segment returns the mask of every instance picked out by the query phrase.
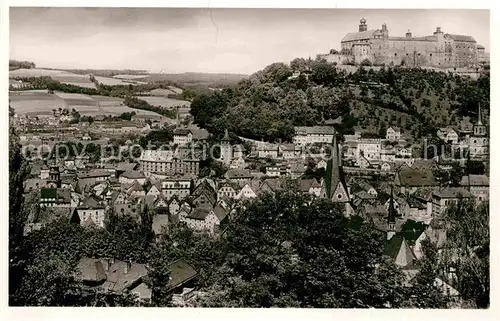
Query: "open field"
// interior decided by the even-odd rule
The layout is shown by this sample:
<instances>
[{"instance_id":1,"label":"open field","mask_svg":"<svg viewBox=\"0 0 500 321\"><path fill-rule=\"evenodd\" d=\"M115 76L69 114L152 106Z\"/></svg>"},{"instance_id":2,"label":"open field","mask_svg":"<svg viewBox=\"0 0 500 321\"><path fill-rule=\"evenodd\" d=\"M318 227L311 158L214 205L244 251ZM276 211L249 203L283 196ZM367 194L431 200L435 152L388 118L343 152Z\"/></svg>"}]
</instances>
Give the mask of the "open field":
<instances>
[{"instance_id":1,"label":"open field","mask_svg":"<svg viewBox=\"0 0 500 321\"><path fill-rule=\"evenodd\" d=\"M9 78L24 77L35 77L48 76L59 82L88 88L95 88L95 84L90 81L89 75L81 75L59 70L37 69L17 69L9 72Z\"/></svg>"},{"instance_id":2,"label":"open field","mask_svg":"<svg viewBox=\"0 0 500 321\"><path fill-rule=\"evenodd\" d=\"M110 86L123 85L132 85L145 84L145 82L138 81L134 80L125 80L109 77L107 77L95 76L95 78L99 83Z\"/></svg>"},{"instance_id":3,"label":"open field","mask_svg":"<svg viewBox=\"0 0 500 321\"><path fill-rule=\"evenodd\" d=\"M156 89L149 91L149 94L152 96L165 96L177 94L175 92L169 89L165 89L159 88L157 89Z\"/></svg>"},{"instance_id":4,"label":"open field","mask_svg":"<svg viewBox=\"0 0 500 321\"><path fill-rule=\"evenodd\" d=\"M45 113L52 114L52 109L64 108L68 107L65 101L56 95L52 94L48 94L47 91L26 91L24 92L10 92L9 97L11 101L10 104L13 109L19 114L36 113Z\"/></svg>"},{"instance_id":5,"label":"open field","mask_svg":"<svg viewBox=\"0 0 500 321\"><path fill-rule=\"evenodd\" d=\"M29 91L15 91L9 93L12 108L19 114L27 114L31 116L40 115L48 115L52 114L52 109L66 108L70 110L74 109L79 112L81 116L88 115L92 116L103 115L109 115L118 116L125 112L135 112L137 115L162 116L154 112L143 110L133 109L123 105L123 99L119 98L102 96L92 96L81 94L65 93L57 92L54 94L48 94L46 90L31 90Z\"/></svg>"},{"instance_id":6,"label":"open field","mask_svg":"<svg viewBox=\"0 0 500 321\"><path fill-rule=\"evenodd\" d=\"M113 76L113 78L122 79L129 79L133 80L147 77L147 75L139 75L123 74L119 74L121 75L117 75Z\"/></svg>"},{"instance_id":7,"label":"open field","mask_svg":"<svg viewBox=\"0 0 500 321\"><path fill-rule=\"evenodd\" d=\"M136 97L147 102L151 105L156 106L167 108L171 108L175 106L182 106L189 107L191 103L188 101L178 100L164 97L146 96L142 96L140 97Z\"/></svg>"}]
</instances>

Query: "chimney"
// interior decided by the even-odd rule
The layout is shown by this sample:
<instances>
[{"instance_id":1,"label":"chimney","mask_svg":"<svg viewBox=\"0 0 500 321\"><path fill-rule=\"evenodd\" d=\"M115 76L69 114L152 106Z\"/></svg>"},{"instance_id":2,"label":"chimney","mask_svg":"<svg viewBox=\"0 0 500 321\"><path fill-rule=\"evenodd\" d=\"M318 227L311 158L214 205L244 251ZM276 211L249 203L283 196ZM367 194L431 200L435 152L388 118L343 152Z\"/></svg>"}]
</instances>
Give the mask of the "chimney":
<instances>
[{"instance_id":1,"label":"chimney","mask_svg":"<svg viewBox=\"0 0 500 321\"><path fill-rule=\"evenodd\" d=\"M130 260L129 260L127 261L126 261L124 273L126 274L130 271L131 267L131 265L132 265Z\"/></svg>"}]
</instances>

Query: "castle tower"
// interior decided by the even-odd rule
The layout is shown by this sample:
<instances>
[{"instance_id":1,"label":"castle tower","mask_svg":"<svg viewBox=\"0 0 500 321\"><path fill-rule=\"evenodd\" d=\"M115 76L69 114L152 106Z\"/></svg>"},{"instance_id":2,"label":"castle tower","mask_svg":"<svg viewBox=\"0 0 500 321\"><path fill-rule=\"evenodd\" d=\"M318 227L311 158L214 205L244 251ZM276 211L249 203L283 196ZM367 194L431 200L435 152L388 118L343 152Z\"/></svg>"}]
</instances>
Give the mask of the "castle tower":
<instances>
[{"instance_id":1,"label":"castle tower","mask_svg":"<svg viewBox=\"0 0 500 321\"><path fill-rule=\"evenodd\" d=\"M382 26L382 35L383 39L388 39L389 33L388 34L388 29L386 23L383 23Z\"/></svg>"},{"instance_id":2,"label":"castle tower","mask_svg":"<svg viewBox=\"0 0 500 321\"><path fill-rule=\"evenodd\" d=\"M363 18L360 20L359 31L360 32L367 31L367 27L366 20L367 19Z\"/></svg>"},{"instance_id":3,"label":"castle tower","mask_svg":"<svg viewBox=\"0 0 500 321\"><path fill-rule=\"evenodd\" d=\"M387 229L387 240L389 240L395 235L396 231L396 227L395 212L393 194L393 189L391 185L391 192L389 206L388 212Z\"/></svg>"},{"instance_id":4,"label":"castle tower","mask_svg":"<svg viewBox=\"0 0 500 321\"><path fill-rule=\"evenodd\" d=\"M61 182L60 177L59 166L55 164L50 166L49 177L48 181L48 185L52 188L57 188L61 187Z\"/></svg>"},{"instance_id":5,"label":"castle tower","mask_svg":"<svg viewBox=\"0 0 500 321\"><path fill-rule=\"evenodd\" d=\"M408 28L408 30L406 34L406 38L411 38L412 36L412 34Z\"/></svg>"},{"instance_id":6,"label":"castle tower","mask_svg":"<svg viewBox=\"0 0 500 321\"><path fill-rule=\"evenodd\" d=\"M221 142L220 151L220 158L223 163L227 165L229 165L231 161L232 157L232 148L230 144L230 140L229 136L228 131L229 130L225 129L225 134Z\"/></svg>"}]
</instances>

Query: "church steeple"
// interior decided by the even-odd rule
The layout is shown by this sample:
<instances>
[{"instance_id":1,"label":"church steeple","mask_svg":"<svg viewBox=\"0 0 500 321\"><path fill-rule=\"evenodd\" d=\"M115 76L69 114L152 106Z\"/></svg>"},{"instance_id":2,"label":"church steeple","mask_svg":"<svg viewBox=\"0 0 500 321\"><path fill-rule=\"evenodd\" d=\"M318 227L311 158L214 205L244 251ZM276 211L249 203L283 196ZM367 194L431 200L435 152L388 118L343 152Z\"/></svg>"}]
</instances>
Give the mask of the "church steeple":
<instances>
[{"instance_id":1,"label":"church steeple","mask_svg":"<svg viewBox=\"0 0 500 321\"><path fill-rule=\"evenodd\" d=\"M391 185L391 193L389 203L388 213L387 226L387 240L390 240L395 234L396 230L395 226L396 222L395 217L396 215L394 205L393 191L393 187Z\"/></svg>"},{"instance_id":2,"label":"church steeple","mask_svg":"<svg viewBox=\"0 0 500 321\"><path fill-rule=\"evenodd\" d=\"M482 125L481 109L480 102L478 105L478 116L477 125Z\"/></svg>"},{"instance_id":3,"label":"church steeple","mask_svg":"<svg viewBox=\"0 0 500 321\"><path fill-rule=\"evenodd\" d=\"M344 180L343 173L341 165L341 154L339 150L336 133L334 133L333 137L331 154L327 166L325 178L325 193L327 197L331 200L335 202L341 202L345 203L350 201L348 190Z\"/></svg>"}]
</instances>

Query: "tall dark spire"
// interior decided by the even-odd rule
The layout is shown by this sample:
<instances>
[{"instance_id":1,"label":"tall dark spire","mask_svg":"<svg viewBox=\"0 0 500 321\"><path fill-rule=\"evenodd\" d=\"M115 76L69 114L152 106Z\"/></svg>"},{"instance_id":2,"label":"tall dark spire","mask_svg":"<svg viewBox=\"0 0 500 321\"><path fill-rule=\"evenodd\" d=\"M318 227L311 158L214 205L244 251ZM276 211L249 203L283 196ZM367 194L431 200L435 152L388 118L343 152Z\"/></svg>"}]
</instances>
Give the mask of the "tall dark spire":
<instances>
[{"instance_id":1,"label":"tall dark spire","mask_svg":"<svg viewBox=\"0 0 500 321\"><path fill-rule=\"evenodd\" d=\"M394 203L393 192L393 188L391 185L391 192L389 205L388 214L388 224L395 224L395 212Z\"/></svg>"},{"instance_id":2,"label":"tall dark spire","mask_svg":"<svg viewBox=\"0 0 500 321\"><path fill-rule=\"evenodd\" d=\"M477 105L479 105L478 108L478 116L477 125L482 125L481 109L480 103Z\"/></svg>"},{"instance_id":3,"label":"tall dark spire","mask_svg":"<svg viewBox=\"0 0 500 321\"><path fill-rule=\"evenodd\" d=\"M336 132L334 130L333 134L332 147L330 158L328 162L326 171L325 180L325 188L326 196L333 201L338 202L349 202L350 199L347 186L345 183L341 163L341 155L338 144ZM338 193L335 196L334 193Z\"/></svg>"}]
</instances>

